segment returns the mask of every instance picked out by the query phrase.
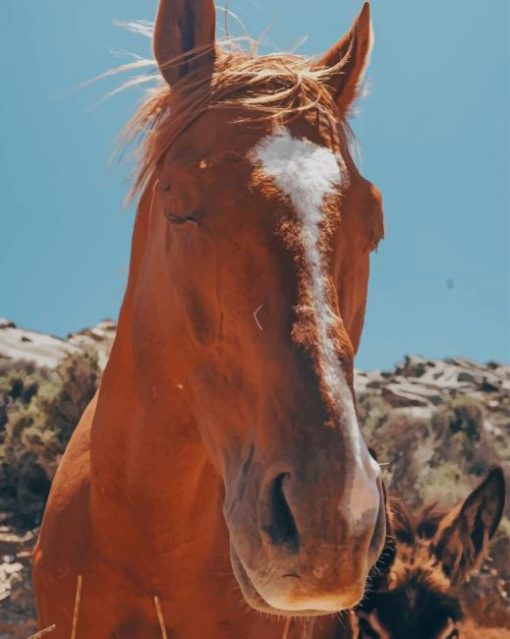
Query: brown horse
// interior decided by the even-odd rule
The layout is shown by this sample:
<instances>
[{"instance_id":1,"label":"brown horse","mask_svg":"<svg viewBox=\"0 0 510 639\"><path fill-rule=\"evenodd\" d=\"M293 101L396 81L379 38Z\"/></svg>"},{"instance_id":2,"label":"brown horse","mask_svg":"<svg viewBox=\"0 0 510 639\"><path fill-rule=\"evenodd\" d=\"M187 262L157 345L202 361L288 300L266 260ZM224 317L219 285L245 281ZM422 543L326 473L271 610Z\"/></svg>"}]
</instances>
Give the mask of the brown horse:
<instances>
[{"instance_id":1,"label":"brown horse","mask_svg":"<svg viewBox=\"0 0 510 639\"><path fill-rule=\"evenodd\" d=\"M35 555L34 576L41 626L55 625L54 638L69 638L73 622L79 639L161 638L164 626L174 639L281 638L286 617L330 615L357 603L363 596L367 576L385 541L385 517L379 468L366 450L357 421L353 391L353 358L360 340L365 309L370 253L383 235L381 196L358 172L349 151L346 115L358 92L371 48L370 8L366 4L350 32L319 61L288 55L260 56L223 52L215 41L215 13L212 0L161 0L155 28L154 49L164 82L142 106L130 127L131 136L145 135L137 186L143 190L135 226L129 279L114 346L98 394L85 413L64 456L53 485ZM322 638L335 636L336 621L316 622Z\"/></svg>"},{"instance_id":2,"label":"brown horse","mask_svg":"<svg viewBox=\"0 0 510 639\"><path fill-rule=\"evenodd\" d=\"M496 468L465 501L446 514L437 512L435 508L427 508L417 515L412 515L400 500L390 500L390 520L391 540L374 572L372 589L358 609L359 623L359 639L452 639L461 637L462 608L459 589L481 566L502 516L505 502L505 480L501 469Z\"/></svg>"}]
</instances>

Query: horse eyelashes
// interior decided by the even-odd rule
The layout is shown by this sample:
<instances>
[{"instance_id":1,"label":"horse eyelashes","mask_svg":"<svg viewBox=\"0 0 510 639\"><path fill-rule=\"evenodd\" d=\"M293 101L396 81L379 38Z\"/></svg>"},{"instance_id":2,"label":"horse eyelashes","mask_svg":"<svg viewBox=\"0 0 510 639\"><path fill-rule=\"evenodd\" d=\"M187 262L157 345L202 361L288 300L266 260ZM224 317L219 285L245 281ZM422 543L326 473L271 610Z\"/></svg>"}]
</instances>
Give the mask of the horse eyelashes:
<instances>
[{"instance_id":1,"label":"horse eyelashes","mask_svg":"<svg viewBox=\"0 0 510 639\"><path fill-rule=\"evenodd\" d=\"M193 224L200 227L200 218L199 214L192 214L183 216L179 216L168 213L165 213L165 217L169 220L168 221L175 225L182 226L188 224Z\"/></svg>"}]
</instances>

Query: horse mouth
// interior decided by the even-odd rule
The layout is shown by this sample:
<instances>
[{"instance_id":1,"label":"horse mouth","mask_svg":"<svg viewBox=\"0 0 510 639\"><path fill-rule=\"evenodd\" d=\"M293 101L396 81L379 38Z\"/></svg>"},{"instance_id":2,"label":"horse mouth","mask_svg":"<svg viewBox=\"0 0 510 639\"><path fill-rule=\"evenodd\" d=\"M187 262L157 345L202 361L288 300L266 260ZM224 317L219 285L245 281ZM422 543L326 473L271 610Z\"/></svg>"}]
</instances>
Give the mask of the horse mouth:
<instances>
[{"instance_id":1,"label":"horse mouth","mask_svg":"<svg viewBox=\"0 0 510 639\"><path fill-rule=\"evenodd\" d=\"M296 617L315 617L333 615L353 606L363 597L345 605L340 605L336 608L330 610L322 609L285 609L273 606L266 601L259 592L245 569L239 556L232 543L231 546L231 561L235 577L240 587L244 598L250 607L257 611L272 615ZM289 573L282 575L283 579L294 582L298 581L302 578L296 573Z\"/></svg>"}]
</instances>

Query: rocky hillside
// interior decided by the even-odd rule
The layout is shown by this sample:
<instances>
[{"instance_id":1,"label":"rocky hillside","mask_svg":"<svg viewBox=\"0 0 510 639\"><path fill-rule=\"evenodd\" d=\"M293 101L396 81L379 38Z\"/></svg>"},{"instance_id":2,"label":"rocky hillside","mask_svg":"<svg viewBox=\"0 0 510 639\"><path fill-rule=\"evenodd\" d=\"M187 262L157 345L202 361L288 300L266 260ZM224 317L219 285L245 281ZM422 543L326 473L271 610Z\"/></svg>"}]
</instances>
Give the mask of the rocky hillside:
<instances>
[{"instance_id":1,"label":"rocky hillside","mask_svg":"<svg viewBox=\"0 0 510 639\"><path fill-rule=\"evenodd\" d=\"M30 558L43 507L55 470L79 416L96 389L115 334L115 325L109 321L62 339L18 328L11 322L0 319L0 639L28 636L34 629L34 607L30 585ZM510 477L510 367L493 362L483 365L463 359L441 361L408 356L394 371L358 372L356 381L360 412L367 440L376 449L391 492L401 496L413 507L436 501L447 507L464 498L492 465L501 464ZM492 546L492 554L480 573L465 589L466 607L475 622L492 630L476 630L477 639L504 636L503 628L510 628L510 510L507 505L506 517Z\"/></svg>"}]
</instances>

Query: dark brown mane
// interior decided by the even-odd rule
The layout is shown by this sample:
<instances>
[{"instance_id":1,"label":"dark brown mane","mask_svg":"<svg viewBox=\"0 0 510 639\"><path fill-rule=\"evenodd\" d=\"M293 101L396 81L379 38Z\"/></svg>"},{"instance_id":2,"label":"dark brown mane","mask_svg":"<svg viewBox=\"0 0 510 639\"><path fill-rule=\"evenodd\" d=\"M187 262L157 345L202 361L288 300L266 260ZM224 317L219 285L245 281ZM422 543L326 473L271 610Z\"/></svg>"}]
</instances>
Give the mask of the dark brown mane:
<instances>
[{"instance_id":1,"label":"dark brown mane","mask_svg":"<svg viewBox=\"0 0 510 639\"><path fill-rule=\"evenodd\" d=\"M153 90L135 114L123 133L122 142L139 142L137 173L132 191L132 195L143 189L150 180L161 159L181 133L205 112L220 108L242 109L243 115L239 122L244 124L259 120L277 120L284 123L305 112L315 111L322 118L339 123L340 134L347 142L353 139L351 130L345 118L340 115L328 88L328 79L340 69L341 65L330 68L321 67L306 57L288 54L259 55L238 52L221 54L217 59L213 75L201 73L191 73L172 90L165 82ZM195 54L201 56L203 52Z\"/></svg>"},{"instance_id":2,"label":"dark brown mane","mask_svg":"<svg viewBox=\"0 0 510 639\"><path fill-rule=\"evenodd\" d=\"M391 523L395 537L401 543L412 545L419 539L431 539L437 531L438 525L445 515L445 511L439 508L438 504L434 503L423 507L415 512L411 512L405 502L399 498L392 497L390 500L390 511Z\"/></svg>"}]
</instances>

